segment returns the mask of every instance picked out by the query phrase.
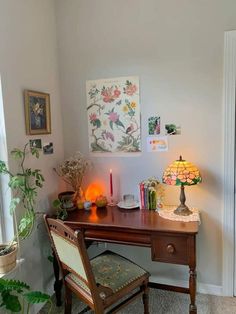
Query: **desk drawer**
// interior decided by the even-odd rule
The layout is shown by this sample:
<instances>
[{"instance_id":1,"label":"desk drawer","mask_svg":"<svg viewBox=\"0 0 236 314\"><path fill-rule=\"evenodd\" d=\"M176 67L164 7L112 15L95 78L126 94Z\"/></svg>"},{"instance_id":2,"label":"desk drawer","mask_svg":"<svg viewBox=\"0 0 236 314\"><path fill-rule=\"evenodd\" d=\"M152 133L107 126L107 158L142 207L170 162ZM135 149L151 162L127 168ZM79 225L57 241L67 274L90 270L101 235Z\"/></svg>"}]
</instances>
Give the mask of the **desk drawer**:
<instances>
[{"instance_id":1,"label":"desk drawer","mask_svg":"<svg viewBox=\"0 0 236 314\"><path fill-rule=\"evenodd\" d=\"M155 261L171 263L178 264L182 264L187 265L189 260L188 251L188 238L187 236L179 235L158 234L153 236L151 241L152 255L152 260Z\"/></svg>"}]
</instances>

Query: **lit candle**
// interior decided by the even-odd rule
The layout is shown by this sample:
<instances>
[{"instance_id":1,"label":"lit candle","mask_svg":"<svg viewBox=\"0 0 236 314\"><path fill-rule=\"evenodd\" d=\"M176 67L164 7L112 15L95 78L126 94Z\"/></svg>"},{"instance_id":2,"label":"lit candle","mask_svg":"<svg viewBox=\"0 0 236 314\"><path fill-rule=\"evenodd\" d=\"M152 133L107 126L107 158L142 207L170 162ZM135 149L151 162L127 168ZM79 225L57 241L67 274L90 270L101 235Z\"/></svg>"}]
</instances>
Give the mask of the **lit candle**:
<instances>
[{"instance_id":1,"label":"lit candle","mask_svg":"<svg viewBox=\"0 0 236 314\"><path fill-rule=\"evenodd\" d=\"M112 169L110 169L110 196L113 196L113 186L112 173Z\"/></svg>"}]
</instances>

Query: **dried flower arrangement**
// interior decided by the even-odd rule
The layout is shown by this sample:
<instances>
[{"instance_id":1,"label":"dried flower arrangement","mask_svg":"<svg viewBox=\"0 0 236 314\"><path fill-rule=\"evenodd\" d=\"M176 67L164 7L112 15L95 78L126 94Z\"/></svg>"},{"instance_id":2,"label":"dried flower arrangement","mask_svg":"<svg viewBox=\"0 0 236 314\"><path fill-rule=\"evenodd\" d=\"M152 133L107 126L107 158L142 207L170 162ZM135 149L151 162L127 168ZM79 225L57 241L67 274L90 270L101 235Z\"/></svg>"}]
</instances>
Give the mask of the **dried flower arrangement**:
<instances>
[{"instance_id":1,"label":"dried flower arrangement","mask_svg":"<svg viewBox=\"0 0 236 314\"><path fill-rule=\"evenodd\" d=\"M76 152L75 155L65 160L55 168L54 169L57 174L68 184L72 187L72 188L77 194L79 192L81 188L82 182L85 172L88 168L90 164L91 163L87 160L85 158L80 152Z\"/></svg>"},{"instance_id":2,"label":"dried flower arrangement","mask_svg":"<svg viewBox=\"0 0 236 314\"><path fill-rule=\"evenodd\" d=\"M78 191L80 189L85 172L90 164L90 163L80 152L76 152L75 155L65 160L55 168L54 169L59 176L68 184L72 187L74 191Z\"/></svg>"}]
</instances>

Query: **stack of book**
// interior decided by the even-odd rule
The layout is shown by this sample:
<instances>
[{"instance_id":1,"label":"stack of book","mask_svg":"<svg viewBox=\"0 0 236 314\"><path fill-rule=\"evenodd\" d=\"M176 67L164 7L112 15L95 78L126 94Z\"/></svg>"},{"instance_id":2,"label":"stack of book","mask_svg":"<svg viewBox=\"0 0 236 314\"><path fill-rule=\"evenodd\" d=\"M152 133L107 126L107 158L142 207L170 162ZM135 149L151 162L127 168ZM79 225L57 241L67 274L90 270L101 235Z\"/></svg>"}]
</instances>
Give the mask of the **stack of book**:
<instances>
[{"instance_id":1,"label":"stack of book","mask_svg":"<svg viewBox=\"0 0 236 314\"><path fill-rule=\"evenodd\" d=\"M157 186L159 183L159 181L158 180L154 178L150 178L150 179L142 181L139 185L140 191L140 200L141 208L144 209L155 209L158 207L157 204Z\"/></svg>"}]
</instances>

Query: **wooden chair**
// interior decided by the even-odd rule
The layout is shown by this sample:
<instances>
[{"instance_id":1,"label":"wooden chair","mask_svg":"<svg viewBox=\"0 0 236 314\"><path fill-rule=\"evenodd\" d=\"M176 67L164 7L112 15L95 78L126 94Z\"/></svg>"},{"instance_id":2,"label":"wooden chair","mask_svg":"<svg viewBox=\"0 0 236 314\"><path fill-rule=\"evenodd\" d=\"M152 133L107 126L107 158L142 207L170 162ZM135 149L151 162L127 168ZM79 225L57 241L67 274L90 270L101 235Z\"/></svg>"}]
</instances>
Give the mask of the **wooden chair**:
<instances>
[{"instance_id":1,"label":"wooden chair","mask_svg":"<svg viewBox=\"0 0 236 314\"><path fill-rule=\"evenodd\" d=\"M149 314L148 301L148 285L149 273L131 261L117 254L107 251L90 260L87 253L83 235L81 231L74 231L59 220L49 218L45 215L44 217L54 251L56 257L63 275L63 280L65 288L65 314L70 314L72 305L72 292L89 306L96 314L111 313L115 313L127 304L142 294L143 300L145 314Z\"/></svg>"}]
</instances>

